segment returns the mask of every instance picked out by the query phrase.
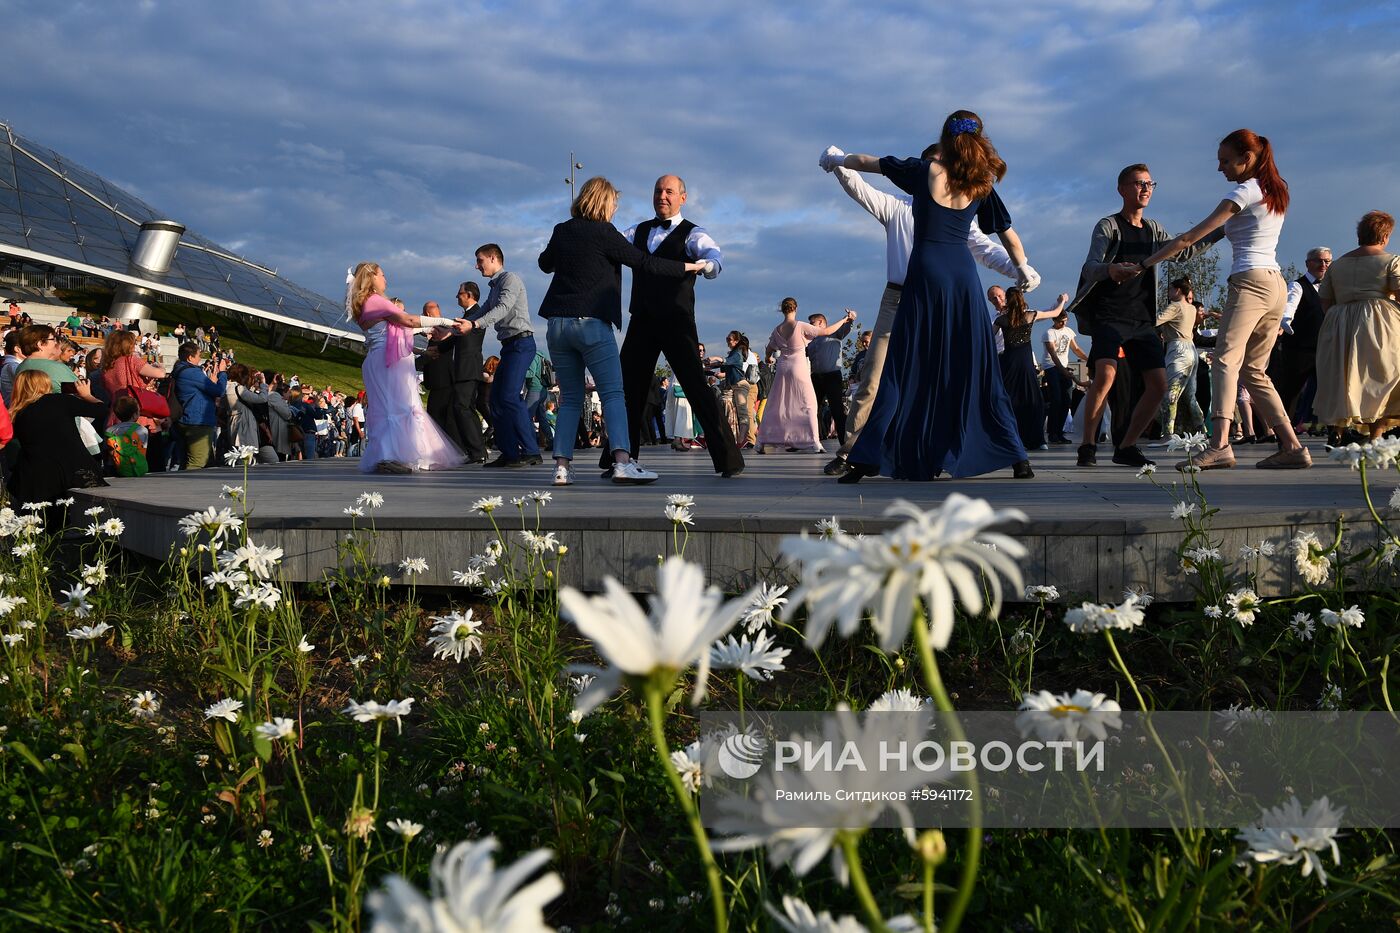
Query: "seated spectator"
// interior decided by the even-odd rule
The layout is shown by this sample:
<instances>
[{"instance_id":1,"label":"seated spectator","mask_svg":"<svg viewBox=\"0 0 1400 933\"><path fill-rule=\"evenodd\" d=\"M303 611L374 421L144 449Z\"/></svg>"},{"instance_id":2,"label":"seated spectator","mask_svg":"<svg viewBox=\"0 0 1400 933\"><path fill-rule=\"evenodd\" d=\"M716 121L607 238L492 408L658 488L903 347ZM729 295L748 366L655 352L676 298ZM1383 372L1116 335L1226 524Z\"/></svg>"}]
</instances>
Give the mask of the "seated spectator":
<instances>
[{"instance_id":1,"label":"seated spectator","mask_svg":"<svg viewBox=\"0 0 1400 933\"><path fill-rule=\"evenodd\" d=\"M65 497L69 489L105 486L99 466L82 439L75 418L105 418L106 406L92 396L87 381L74 382L75 395L55 393L50 376L41 368L17 373L14 386L12 411L13 435L19 446L19 453L9 480L10 493L17 503L50 502ZM49 512L50 522L56 519L55 513Z\"/></svg>"},{"instance_id":2,"label":"seated spectator","mask_svg":"<svg viewBox=\"0 0 1400 933\"><path fill-rule=\"evenodd\" d=\"M21 329L19 345L26 359L18 366L17 373L36 371L44 372L49 378L50 392L59 393L63 384L75 382L76 378L71 369L60 361L61 353L60 340L54 328L47 325L31 325Z\"/></svg>"},{"instance_id":3,"label":"seated spectator","mask_svg":"<svg viewBox=\"0 0 1400 933\"><path fill-rule=\"evenodd\" d=\"M122 477L137 477L146 475L150 470L146 454L150 437L147 427L140 423L140 406L136 399L130 396L124 396L115 400L112 406L113 413L119 420L105 430L106 444L110 461L116 475Z\"/></svg>"}]
</instances>

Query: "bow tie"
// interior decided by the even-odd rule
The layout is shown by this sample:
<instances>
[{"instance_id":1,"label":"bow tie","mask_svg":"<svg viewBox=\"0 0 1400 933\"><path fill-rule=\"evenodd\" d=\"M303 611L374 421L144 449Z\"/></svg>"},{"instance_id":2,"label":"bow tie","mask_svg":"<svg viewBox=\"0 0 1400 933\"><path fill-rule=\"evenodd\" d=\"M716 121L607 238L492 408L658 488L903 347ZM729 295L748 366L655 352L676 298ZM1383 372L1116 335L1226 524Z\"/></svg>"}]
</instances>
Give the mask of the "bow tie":
<instances>
[{"instance_id":1,"label":"bow tie","mask_svg":"<svg viewBox=\"0 0 1400 933\"><path fill-rule=\"evenodd\" d=\"M669 231L672 227L674 223L674 219L661 220L658 220L657 227L660 229Z\"/></svg>"}]
</instances>

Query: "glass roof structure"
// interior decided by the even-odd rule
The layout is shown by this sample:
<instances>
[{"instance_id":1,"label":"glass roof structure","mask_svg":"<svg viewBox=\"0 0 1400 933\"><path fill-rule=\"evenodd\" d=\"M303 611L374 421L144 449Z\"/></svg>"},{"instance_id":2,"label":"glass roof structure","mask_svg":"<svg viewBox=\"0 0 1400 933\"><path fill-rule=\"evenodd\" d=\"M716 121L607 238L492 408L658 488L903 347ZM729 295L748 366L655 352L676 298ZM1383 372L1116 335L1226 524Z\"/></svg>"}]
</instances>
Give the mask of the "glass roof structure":
<instances>
[{"instance_id":1,"label":"glass roof structure","mask_svg":"<svg viewBox=\"0 0 1400 933\"><path fill-rule=\"evenodd\" d=\"M278 275L275 270L238 255L188 230L182 236L168 273L154 281L132 273L129 263L142 222L184 219L164 214L92 172L14 132L8 124L0 123L0 257L46 265L147 288L179 300L191 301L330 336L362 340L362 332L345 320L342 301L317 294Z\"/></svg>"}]
</instances>

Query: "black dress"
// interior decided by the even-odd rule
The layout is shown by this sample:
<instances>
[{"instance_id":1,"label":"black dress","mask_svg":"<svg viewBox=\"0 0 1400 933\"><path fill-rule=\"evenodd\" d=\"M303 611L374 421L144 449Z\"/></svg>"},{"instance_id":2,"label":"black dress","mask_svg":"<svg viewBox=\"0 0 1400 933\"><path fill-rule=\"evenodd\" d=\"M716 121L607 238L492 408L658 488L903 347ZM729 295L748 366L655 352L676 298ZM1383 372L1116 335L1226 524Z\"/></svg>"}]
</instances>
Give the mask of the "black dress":
<instances>
[{"instance_id":1,"label":"black dress","mask_svg":"<svg viewBox=\"0 0 1400 933\"><path fill-rule=\"evenodd\" d=\"M27 405L13 418L14 440L19 446L19 455L10 487L13 496L19 504L65 498L70 489L106 486L96 459L84 446L74 419L78 417L106 418L106 406L101 401L88 401L72 395L48 394Z\"/></svg>"},{"instance_id":2,"label":"black dress","mask_svg":"<svg viewBox=\"0 0 1400 933\"><path fill-rule=\"evenodd\" d=\"M1019 326L1011 325L1004 314L995 321L1004 336L1004 351L1000 359L1003 382L1014 413L1021 442L1027 450L1035 450L1046 444L1045 429L1045 411L1038 371L1035 364L1031 338L1033 320Z\"/></svg>"}]
</instances>

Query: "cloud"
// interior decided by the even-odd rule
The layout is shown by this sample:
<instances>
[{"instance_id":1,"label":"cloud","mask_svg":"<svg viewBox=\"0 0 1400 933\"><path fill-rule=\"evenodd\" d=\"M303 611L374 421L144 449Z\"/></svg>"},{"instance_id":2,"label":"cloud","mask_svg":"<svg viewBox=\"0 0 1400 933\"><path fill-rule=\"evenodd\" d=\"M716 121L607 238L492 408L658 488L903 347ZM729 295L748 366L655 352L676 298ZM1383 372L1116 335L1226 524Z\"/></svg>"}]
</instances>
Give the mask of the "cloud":
<instances>
[{"instance_id":1,"label":"cloud","mask_svg":"<svg viewBox=\"0 0 1400 933\"><path fill-rule=\"evenodd\" d=\"M1248 124L1273 138L1295 196L1279 258L1296 259L1319 240L1346 247L1356 217L1367 208L1400 208L1400 183L1390 166L1400 135L1388 116L1400 87L1395 7L1343 0L1318 17L1314 4L1180 0L1064 0L1028 5L1001 0L957 9L913 3L765 5L716 0L699 9L628 2L525 0L511 4L428 0L411 4L254 0L233 9L210 2L149 5L135 18L118 5L20 0L11 15L26 22L25 63L8 73L7 114L19 131L131 189L161 211L326 295L338 296L346 264L373 256L388 264L392 286L411 306L448 297L481 242L500 242L537 303L549 283L533 263L554 224L568 216L567 156L621 187L620 228L649 215L652 180L664 171L680 172L690 185L686 216L708 226L727 253L724 274L699 288L702 336L712 341L730 328L766 335L778 298L794 293L805 307L873 309L885 276L882 232L814 163L826 144L883 154L916 152L933 138L945 114L962 105L978 110L1011 169L1000 189L1048 293L1073 289L1093 222L1116 208L1112 179L1125 163L1147 161L1161 184L1151 212L1170 228L1181 230L1209 212L1226 188L1214 169L1214 143L1228 131Z\"/></svg>"}]
</instances>

